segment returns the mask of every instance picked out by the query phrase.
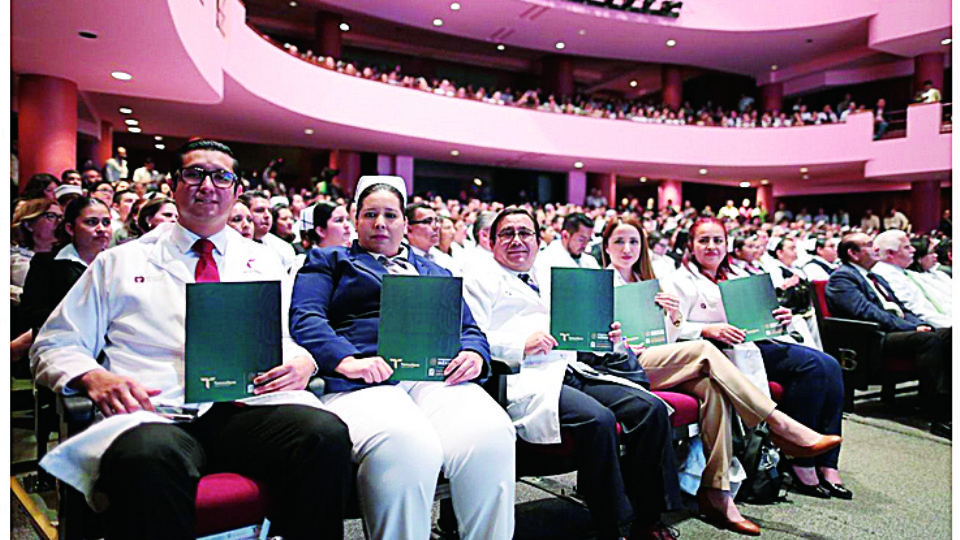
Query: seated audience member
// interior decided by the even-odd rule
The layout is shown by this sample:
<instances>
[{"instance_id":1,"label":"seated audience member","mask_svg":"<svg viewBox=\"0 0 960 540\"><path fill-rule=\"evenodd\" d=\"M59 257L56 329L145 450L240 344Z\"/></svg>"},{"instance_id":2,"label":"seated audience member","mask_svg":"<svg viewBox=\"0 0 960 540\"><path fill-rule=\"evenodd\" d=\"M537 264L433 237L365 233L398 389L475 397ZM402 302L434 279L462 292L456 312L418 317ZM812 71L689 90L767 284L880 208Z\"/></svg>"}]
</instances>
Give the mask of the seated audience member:
<instances>
[{"instance_id":1,"label":"seated audience member","mask_svg":"<svg viewBox=\"0 0 960 540\"><path fill-rule=\"evenodd\" d=\"M852 233L843 237L838 247L838 256L843 264L832 273L826 289L826 299L831 313L835 316L878 323L885 334L881 355L889 357L917 358L920 372L920 392L922 401L933 418L930 432L949 437L952 430L951 411L951 354L952 332L950 328L935 330L901 303L886 280L873 272L878 259L870 237L863 233Z\"/></svg>"},{"instance_id":2,"label":"seated audience member","mask_svg":"<svg viewBox=\"0 0 960 540\"><path fill-rule=\"evenodd\" d=\"M894 229L908 232L912 229L910 223L906 216L894 207L891 208L886 217L883 218L883 230L889 230Z\"/></svg>"},{"instance_id":3,"label":"seated audience member","mask_svg":"<svg viewBox=\"0 0 960 540\"><path fill-rule=\"evenodd\" d=\"M60 184L59 180L54 176L46 173L36 173L28 181L18 198L21 200L26 200L44 198L56 202L55 190Z\"/></svg>"},{"instance_id":4,"label":"seated audience member","mask_svg":"<svg viewBox=\"0 0 960 540\"><path fill-rule=\"evenodd\" d=\"M477 215L472 227L472 234L475 241L474 245L465 248L457 261L461 268L468 269L478 268L494 262L492 255L492 251L490 237L490 228L498 212L488 211L480 211Z\"/></svg>"},{"instance_id":5,"label":"seated audience member","mask_svg":"<svg viewBox=\"0 0 960 540\"><path fill-rule=\"evenodd\" d=\"M740 213L735 205L733 200L727 200L726 205L720 209L717 213L717 218L724 219L735 220L739 217Z\"/></svg>"},{"instance_id":6,"label":"seated audience member","mask_svg":"<svg viewBox=\"0 0 960 540\"><path fill-rule=\"evenodd\" d=\"M82 179L80 174L78 170L72 169L65 169L61 174L61 185L71 185L76 186L82 188Z\"/></svg>"},{"instance_id":7,"label":"seated audience member","mask_svg":"<svg viewBox=\"0 0 960 540\"><path fill-rule=\"evenodd\" d=\"M932 290L927 291L921 282L912 276L907 269L913 263L916 250L905 232L898 230L888 230L876 236L873 245L879 259L871 271L884 279L889 285L897 299L910 311L933 328L952 328L952 310L941 309L938 305Z\"/></svg>"},{"instance_id":8,"label":"seated audience member","mask_svg":"<svg viewBox=\"0 0 960 540\"><path fill-rule=\"evenodd\" d=\"M938 244L935 249L937 256L937 263L933 268L941 271L952 277L952 242L950 239L946 239Z\"/></svg>"},{"instance_id":9,"label":"seated audience member","mask_svg":"<svg viewBox=\"0 0 960 540\"><path fill-rule=\"evenodd\" d=\"M315 243L316 247L350 247L351 241L352 229L346 207L329 202L319 202L313 209L313 230L317 239Z\"/></svg>"},{"instance_id":10,"label":"seated audience member","mask_svg":"<svg viewBox=\"0 0 960 540\"><path fill-rule=\"evenodd\" d=\"M684 263L681 268L665 285L665 289L679 298L680 311L684 318L679 327L679 339L712 339L734 348L732 353L749 357L758 350L763 364L761 369L748 375L758 388L765 388L767 377L783 385L785 392L779 404L780 410L817 432L839 436L841 431L843 396L843 382L839 364L833 357L815 349L793 343L788 337L744 343L745 332L727 323L718 282L744 276L741 272L730 265L727 255L727 236L722 223L712 218L701 218L692 227ZM844 487L837 468L840 446L813 458L796 456L787 469L793 478L793 489L799 493L821 498L852 498L852 494ZM783 325L793 320L788 309L780 307L772 312Z\"/></svg>"},{"instance_id":11,"label":"seated audience member","mask_svg":"<svg viewBox=\"0 0 960 540\"><path fill-rule=\"evenodd\" d=\"M151 231L162 223L176 223L179 219L179 212L175 201L164 197L157 197L148 201L142 205L137 214L137 226L143 235Z\"/></svg>"},{"instance_id":12,"label":"seated audience member","mask_svg":"<svg viewBox=\"0 0 960 540\"><path fill-rule=\"evenodd\" d=\"M308 353L284 336L283 364L254 379L256 397L243 400L244 406L227 403L201 404L198 409L184 408L183 363L186 283L214 281L281 280L284 275L275 258L264 248L245 241L224 226L237 194L236 163L229 148L212 140L192 140L179 149L182 167L174 174L175 198L182 213L178 224L169 224L137 241L106 251L96 258L43 326L30 355L36 382L63 393L86 392L106 418L55 448L40 464L58 478L65 478L88 496L93 492L109 506L104 515L106 538L195 539L195 496L200 477L211 472L236 472L261 482L277 502L270 518L285 538L342 538L344 509L351 482L348 430L338 418L321 408L315 396L303 391L315 366ZM196 420L170 423L154 412L160 404L195 412ZM106 358L103 366L96 361L101 354Z\"/></svg>"},{"instance_id":13,"label":"seated audience member","mask_svg":"<svg viewBox=\"0 0 960 540\"><path fill-rule=\"evenodd\" d=\"M296 261L296 254L293 246L270 233L273 223L273 216L270 208L269 197L264 191L247 191L240 196L239 200L246 204L252 216L254 224L253 240L269 247L278 255L285 270L289 270Z\"/></svg>"},{"instance_id":14,"label":"seated audience member","mask_svg":"<svg viewBox=\"0 0 960 540\"><path fill-rule=\"evenodd\" d=\"M89 191L90 196L94 197L108 205L108 207L112 207L113 205L115 190L112 184L106 180L99 180L92 184Z\"/></svg>"},{"instance_id":15,"label":"seated audience member","mask_svg":"<svg viewBox=\"0 0 960 540\"><path fill-rule=\"evenodd\" d=\"M828 280L830 275L837 266L837 245L840 241L836 238L828 238L820 237L816 239L815 248L815 252L807 263L802 268L808 279L812 281L824 281Z\"/></svg>"},{"instance_id":16,"label":"seated audience member","mask_svg":"<svg viewBox=\"0 0 960 540\"><path fill-rule=\"evenodd\" d=\"M929 237L921 237L911 241L915 249L914 261L908 268L911 277L915 277L924 285L925 290L932 290L938 309L952 313L952 303L953 285L951 276L942 270L938 262L936 249L937 245Z\"/></svg>"},{"instance_id":17,"label":"seated audience member","mask_svg":"<svg viewBox=\"0 0 960 540\"><path fill-rule=\"evenodd\" d=\"M780 442L783 436L790 440L784 446L809 448L808 453L829 450L829 444L839 444L839 438L823 438L776 409L776 404L749 382L731 361L709 342L700 340L676 345L652 347L650 353L671 348L675 351L668 355L648 354L641 349L638 353L640 362L649 379L652 390L675 389L696 396L701 404L700 429L706 461L698 494L700 513L718 520L728 528L744 534L760 534L760 528L740 515L730 494L729 470L733 456L733 444L731 408L751 427L762 421L768 422ZM642 228L633 219L621 219L609 223L603 233L603 263L614 270L614 285L618 286L655 278ZM664 310L668 328L676 328L682 320L679 301L673 294L660 292L655 301Z\"/></svg>"},{"instance_id":18,"label":"seated audience member","mask_svg":"<svg viewBox=\"0 0 960 540\"><path fill-rule=\"evenodd\" d=\"M253 240L254 222L250 211L247 205L238 200L233 206L227 224L245 238Z\"/></svg>"},{"instance_id":19,"label":"seated audience member","mask_svg":"<svg viewBox=\"0 0 960 540\"><path fill-rule=\"evenodd\" d=\"M773 259L765 265L765 269L770 275L772 283L777 290L777 295L780 305L791 310L792 320L788 327L789 331L799 333L805 346L822 351L823 347L813 304L812 286L802 271L792 266L797 258L796 240L784 237L774 245L772 252Z\"/></svg>"},{"instance_id":20,"label":"seated audience member","mask_svg":"<svg viewBox=\"0 0 960 540\"><path fill-rule=\"evenodd\" d=\"M406 232L408 241L415 254L431 261L449 271L456 276L462 275L462 271L458 264L447 254L439 250L441 223L442 219L431 206L423 202L417 202L407 205L404 211L407 227Z\"/></svg>"},{"instance_id":21,"label":"seated audience member","mask_svg":"<svg viewBox=\"0 0 960 540\"><path fill-rule=\"evenodd\" d=\"M880 230L880 221L879 217L873 214L872 210L868 208L865 211L860 223L860 229L864 232L868 233L872 232L876 232Z\"/></svg>"},{"instance_id":22,"label":"seated audience member","mask_svg":"<svg viewBox=\"0 0 960 540\"><path fill-rule=\"evenodd\" d=\"M463 246L460 243L462 239L458 241L456 238L462 234L457 225L458 222L449 216L441 216L439 241L437 248L440 252L448 256L455 261L455 252L462 250ZM463 229L462 235L465 236L465 229Z\"/></svg>"},{"instance_id":23,"label":"seated audience member","mask_svg":"<svg viewBox=\"0 0 960 540\"><path fill-rule=\"evenodd\" d=\"M78 186L71 184L63 184L58 186L55 192L57 203L64 209L68 203L77 198L84 195L84 190Z\"/></svg>"},{"instance_id":24,"label":"seated audience member","mask_svg":"<svg viewBox=\"0 0 960 540\"><path fill-rule=\"evenodd\" d=\"M650 233L650 240L651 262L655 275L660 278L666 278L676 270L676 261L668 255L671 249L669 236L664 236L657 232Z\"/></svg>"},{"instance_id":25,"label":"seated audience member","mask_svg":"<svg viewBox=\"0 0 960 540\"><path fill-rule=\"evenodd\" d=\"M125 224L134 206L141 198L136 192L127 190L117 191L113 197L113 202L111 208L111 212L113 220L113 234Z\"/></svg>"},{"instance_id":26,"label":"seated audience member","mask_svg":"<svg viewBox=\"0 0 960 540\"><path fill-rule=\"evenodd\" d=\"M629 386L597 380L571 351L556 351L557 340L549 334L549 295L540 296L543 284L531 272L538 254L539 227L533 215L525 209L513 208L502 211L493 222L490 234L495 264L469 269L464 281L466 300L490 343L492 355L524 364L519 373L507 377L508 411L521 438L534 445L559 443L561 426L573 430L577 446L578 490L588 505L599 539L620 538L620 526L633 516L631 539L676 538L660 521L661 512L676 507L679 489L665 404L638 385L626 382ZM616 425L619 421L625 428L618 443ZM611 340L619 340L619 330L611 331ZM621 459L619 442L625 445L625 453Z\"/></svg>"},{"instance_id":27,"label":"seated audience member","mask_svg":"<svg viewBox=\"0 0 960 540\"><path fill-rule=\"evenodd\" d=\"M81 169L82 186L86 191L88 193L92 193L95 185L103 180L100 172L96 168L91 165Z\"/></svg>"},{"instance_id":28,"label":"seated audience member","mask_svg":"<svg viewBox=\"0 0 960 540\"><path fill-rule=\"evenodd\" d=\"M311 250L296 277L290 314L292 336L311 353L326 384L325 406L347 422L353 447L353 460L359 464L358 488L365 532L369 538L420 540L429 537L435 486L441 469L449 481L461 539L511 539L514 530L515 432L505 412L477 383L489 376L489 346L465 304L462 311L461 350L444 371L445 382L389 381L393 369L377 352L381 286L384 274L446 276L450 273L419 255L402 242L407 223L404 217L405 186L401 178L393 176L362 176L357 187L357 223L359 239L350 246Z\"/></svg>"},{"instance_id":29,"label":"seated audience member","mask_svg":"<svg viewBox=\"0 0 960 540\"><path fill-rule=\"evenodd\" d=\"M541 254L537 258L537 268L533 271L543 274L548 281L550 274L550 268L556 267L577 268L575 267L599 269L600 265L593 256L585 252L586 248L592 237L594 222L583 213L572 213L563 218L559 242L554 241L543 249ZM549 283L545 283L545 287L549 287Z\"/></svg>"},{"instance_id":30,"label":"seated audience member","mask_svg":"<svg viewBox=\"0 0 960 540\"><path fill-rule=\"evenodd\" d=\"M760 254L764 251L760 244L760 238L755 234L748 236L739 236L734 238L733 245L733 250L730 259L731 263L748 274L761 274L765 272L759 263Z\"/></svg>"},{"instance_id":31,"label":"seated audience member","mask_svg":"<svg viewBox=\"0 0 960 540\"><path fill-rule=\"evenodd\" d=\"M286 203L280 203L271 208L272 219L271 234L272 235L292 246L296 254L302 253L302 248L296 240L296 235L294 229L295 220L291 209Z\"/></svg>"}]
</instances>

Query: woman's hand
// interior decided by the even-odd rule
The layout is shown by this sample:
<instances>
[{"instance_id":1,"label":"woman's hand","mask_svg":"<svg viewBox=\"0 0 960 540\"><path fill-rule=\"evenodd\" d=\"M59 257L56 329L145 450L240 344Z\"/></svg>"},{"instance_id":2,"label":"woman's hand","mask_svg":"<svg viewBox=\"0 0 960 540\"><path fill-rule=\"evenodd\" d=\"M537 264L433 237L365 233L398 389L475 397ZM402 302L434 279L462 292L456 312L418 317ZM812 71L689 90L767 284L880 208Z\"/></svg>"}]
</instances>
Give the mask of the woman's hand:
<instances>
[{"instance_id":1,"label":"woman's hand","mask_svg":"<svg viewBox=\"0 0 960 540\"><path fill-rule=\"evenodd\" d=\"M631 350L638 358L642 355L646 348L646 346L642 344L634 345L632 345L628 344L628 346Z\"/></svg>"},{"instance_id":2,"label":"woman's hand","mask_svg":"<svg viewBox=\"0 0 960 540\"><path fill-rule=\"evenodd\" d=\"M623 337L621 327L622 326L620 322L616 321L610 325L611 330L608 333L608 337L612 344L616 344L623 340Z\"/></svg>"},{"instance_id":3,"label":"woman's hand","mask_svg":"<svg viewBox=\"0 0 960 540\"><path fill-rule=\"evenodd\" d=\"M287 363L278 366L259 376L254 379L254 394L259 395L279 391L303 390L307 385L314 372L315 365L312 359L306 356L296 356Z\"/></svg>"},{"instance_id":4,"label":"woman's hand","mask_svg":"<svg viewBox=\"0 0 960 540\"><path fill-rule=\"evenodd\" d=\"M773 316L781 326L786 326L791 322L793 317L792 312L789 308L783 307L779 307L772 311Z\"/></svg>"},{"instance_id":5,"label":"woman's hand","mask_svg":"<svg viewBox=\"0 0 960 540\"><path fill-rule=\"evenodd\" d=\"M736 345L743 342L746 335L744 331L726 323L719 323L703 326L701 333L702 337L708 339L715 339L730 345Z\"/></svg>"},{"instance_id":6,"label":"woman's hand","mask_svg":"<svg viewBox=\"0 0 960 540\"><path fill-rule=\"evenodd\" d=\"M448 365L444 371L445 383L449 385L453 385L475 379L481 373L483 364L483 359L477 352L464 350L460 352Z\"/></svg>"},{"instance_id":7,"label":"woman's hand","mask_svg":"<svg viewBox=\"0 0 960 540\"><path fill-rule=\"evenodd\" d=\"M655 297L655 303L659 306L664 309L670 321L676 325L682 320L682 315L680 311L680 304L679 299L674 295L669 293L659 292Z\"/></svg>"},{"instance_id":8,"label":"woman's hand","mask_svg":"<svg viewBox=\"0 0 960 540\"><path fill-rule=\"evenodd\" d=\"M525 342L524 356L527 356L535 354L549 354L558 344L555 338L548 333L542 331L538 331L530 335Z\"/></svg>"},{"instance_id":9,"label":"woman's hand","mask_svg":"<svg viewBox=\"0 0 960 540\"><path fill-rule=\"evenodd\" d=\"M343 359L334 370L350 379L361 379L367 383L380 383L392 376L393 370L385 360L378 356L357 359L351 355Z\"/></svg>"}]
</instances>

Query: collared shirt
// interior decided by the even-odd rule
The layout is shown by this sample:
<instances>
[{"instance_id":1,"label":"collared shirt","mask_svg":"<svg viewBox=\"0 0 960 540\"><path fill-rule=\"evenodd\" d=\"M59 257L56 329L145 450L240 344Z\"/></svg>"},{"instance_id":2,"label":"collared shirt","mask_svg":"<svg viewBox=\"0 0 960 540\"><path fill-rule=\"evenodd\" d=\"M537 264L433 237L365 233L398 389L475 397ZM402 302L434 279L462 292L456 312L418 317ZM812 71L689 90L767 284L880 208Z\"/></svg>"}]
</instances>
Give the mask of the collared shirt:
<instances>
[{"instance_id":1,"label":"collared shirt","mask_svg":"<svg viewBox=\"0 0 960 540\"><path fill-rule=\"evenodd\" d=\"M393 256L388 256L371 252L367 252L372 256L392 275L406 275L419 276L420 274L413 264L410 264L407 246L401 243L398 253Z\"/></svg>"},{"instance_id":2,"label":"collared shirt","mask_svg":"<svg viewBox=\"0 0 960 540\"><path fill-rule=\"evenodd\" d=\"M893 302L888 301L886 298L886 294L882 294L870 277L870 272L855 263L850 263L863 277L879 299L884 310L895 314L899 317L903 318L904 315L901 309Z\"/></svg>"},{"instance_id":3,"label":"collared shirt","mask_svg":"<svg viewBox=\"0 0 960 540\"><path fill-rule=\"evenodd\" d=\"M880 261L871 270L886 280L896 296L907 308L933 327L942 328L952 327L951 315L943 313L939 307L934 303L928 293L923 290L920 280L911 279L906 270L896 265Z\"/></svg>"},{"instance_id":4,"label":"collared shirt","mask_svg":"<svg viewBox=\"0 0 960 540\"><path fill-rule=\"evenodd\" d=\"M76 262L87 268L88 265L80 256L74 244L70 243L61 249L54 258L56 260L68 260Z\"/></svg>"}]
</instances>

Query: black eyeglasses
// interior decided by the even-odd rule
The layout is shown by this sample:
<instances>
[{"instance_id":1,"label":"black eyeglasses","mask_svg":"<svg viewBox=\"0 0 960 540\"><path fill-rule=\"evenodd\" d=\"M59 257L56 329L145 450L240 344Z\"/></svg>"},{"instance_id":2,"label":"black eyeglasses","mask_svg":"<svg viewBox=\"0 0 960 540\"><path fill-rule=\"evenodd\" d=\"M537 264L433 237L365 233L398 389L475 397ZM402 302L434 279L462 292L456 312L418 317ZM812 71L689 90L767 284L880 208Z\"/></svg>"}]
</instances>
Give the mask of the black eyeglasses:
<instances>
[{"instance_id":1,"label":"black eyeglasses","mask_svg":"<svg viewBox=\"0 0 960 540\"><path fill-rule=\"evenodd\" d=\"M180 173L181 179L188 185L194 186L202 184L205 178L209 176L216 188L231 188L239 178L235 173L222 169L209 171L199 167L181 168Z\"/></svg>"},{"instance_id":2,"label":"black eyeglasses","mask_svg":"<svg viewBox=\"0 0 960 540\"><path fill-rule=\"evenodd\" d=\"M39 216L49 221L54 222L60 222L63 218L63 214L58 213L54 212L45 212Z\"/></svg>"},{"instance_id":3,"label":"black eyeglasses","mask_svg":"<svg viewBox=\"0 0 960 540\"><path fill-rule=\"evenodd\" d=\"M503 241L511 241L514 237L518 237L522 241L528 241L535 236L535 232L528 229L520 229L516 230L508 229L503 229L496 234L497 238Z\"/></svg>"},{"instance_id":4,"label":"black eyeglasses","mask_svg":"<svg viewBox=\"0 0 960 540\"><path fill-rule=\"evenodd\" d=\"M433 218L428 218L420 220L413 220L409 221L409 225L417 225L422 224L431 225L435 225L440 223L440 218L436 217L431 217Z\"/></svg>"}]
</instances>

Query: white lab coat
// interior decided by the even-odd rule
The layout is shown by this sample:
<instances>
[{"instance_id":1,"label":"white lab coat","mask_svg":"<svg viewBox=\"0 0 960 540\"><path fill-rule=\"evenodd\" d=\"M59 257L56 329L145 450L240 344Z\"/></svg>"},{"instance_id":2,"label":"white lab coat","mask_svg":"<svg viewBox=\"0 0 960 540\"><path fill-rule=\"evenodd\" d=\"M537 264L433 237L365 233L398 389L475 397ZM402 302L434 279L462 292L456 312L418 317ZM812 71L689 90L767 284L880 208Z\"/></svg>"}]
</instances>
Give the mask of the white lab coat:
<instances>
[{"instance_id":1,"label":"white lab coat","mask_svg":"<svg viewBox=\"0 0 960 540\"><path fill-rule=\"evenodd\" d=\"M600 265L594 257L585 251L581 255L579 259L575 260L566 249L558 238L539 253L535 262L535 271L549 275L549 268L555 267L570 268L578 268L600 269Z\"/></svg>"},{"instance_id":2,"label":"white lab coat","mask_svg":"<svg viewBox=\"0 0 960 540\"><path fill-rule=\"evenodd\" d=\"M830 274L814 261L818 261L834 269L838 268L838 264L834 263L830 263L818 255L814 255L801 267L804 273L810 281L825 281L829 280Z\"/></svg>"},{"instance_id":3,"label":"white lab coat","mask_svg":"<svg viewBox=\"0 0 960 540\"><path fill-rule=\"evenodd\" d=\"M157 388L162 392L151 400L154 405L184 405L184 363L186 284L193 283L197 256L189 250L198 237L177 224L163 224L140 239L101 253L54 311L41 329L30 352L31 365L36 381L61 393L73 393L67 384L84 373L102 367L120 375L131 377L149 388ZM40 463L47 471L89 496L99 469L99 458L113 440L123 432L145 422L165 422L164 418L152 413L141 412L130 415L116 415L104 420L51 451ZM285 274L274 254L267 248L245 239L228 226L210 238L216 246L214 255L222 282L284 280ZM243 400L249 404L302 404L323 408L318 399L308 391L274 393ZM310 354L289 337L287 320L290 286L284 282L282 297L283 361ZM102 351L107 356L102 366L95 360ZM206 411L210 404L204 404L199 410Z\"/></svg>"},{"instance_id":4,"label":"white lab coat","mask_svg":"<svg viewBox=\"0 0 960 540\"><path fill-rule=\"evenodd\" d=\"M270 247L276 254L279 258L285 272L290 272L296 263L297 259L296 251L290 243L270 233L268 233L260 239L263 245Z\"/></svg>"}]
</instances>

